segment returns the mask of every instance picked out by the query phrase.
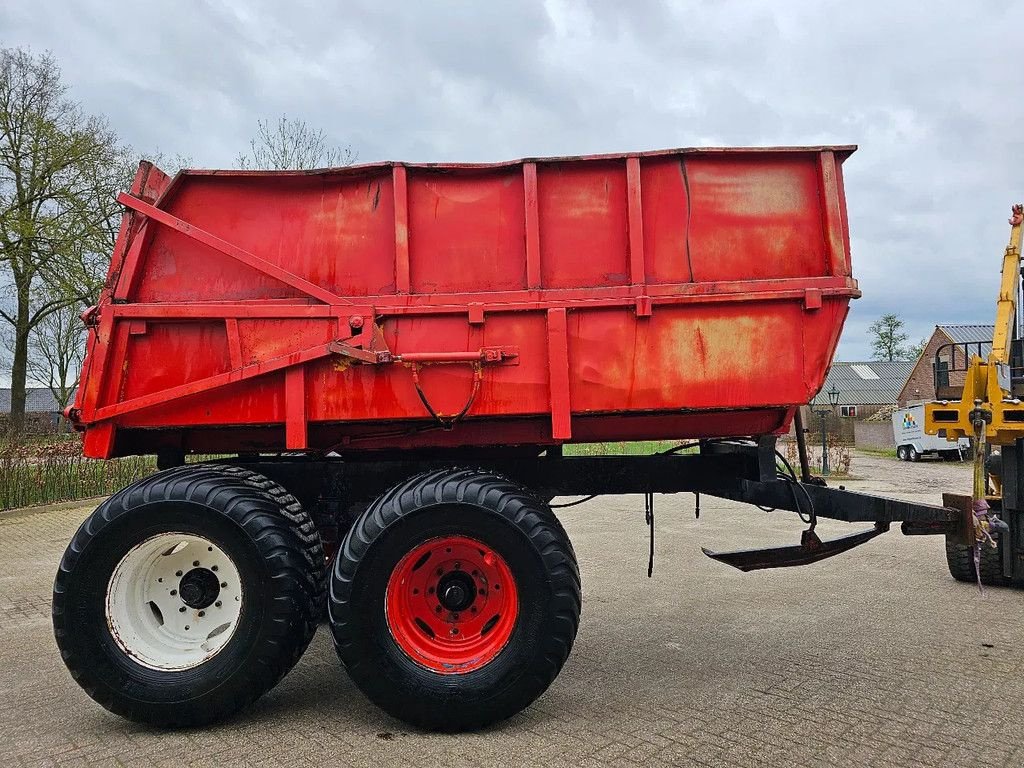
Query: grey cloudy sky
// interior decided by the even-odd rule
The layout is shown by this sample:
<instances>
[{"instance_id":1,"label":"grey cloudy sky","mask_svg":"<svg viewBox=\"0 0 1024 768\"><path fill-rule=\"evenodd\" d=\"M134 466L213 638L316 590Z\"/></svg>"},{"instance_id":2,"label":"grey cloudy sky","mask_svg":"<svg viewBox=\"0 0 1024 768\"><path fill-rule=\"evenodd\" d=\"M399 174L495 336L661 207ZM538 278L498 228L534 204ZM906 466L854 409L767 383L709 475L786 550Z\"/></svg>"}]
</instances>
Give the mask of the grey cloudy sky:
<instances>
[{"instance_id":1,"label":"grey cloudy sky","mask_svg":"<svg viewBox=\"0 0 1024 768\"><path fill-rule=\"evenodd\" d=\"M852 307L838 358L868 358L867 325L884 311L901 314L915 340L941 322L991 322L1010 205L1024 197L1024 68L1019 56L1023 2L576 2L557 0L526 2L206 2L124 3L90 0L43 3L1 0L0 42L56 54L74 96L92 112L105 114L124 140L139 149L186 155L202 166L230 166L255 131L257 118L289 114L323 128L340 144L350 144L361 160L470 161L704 145L860 144L845 167L855 272L865 296Z\"/></svg>"}]
</instances>

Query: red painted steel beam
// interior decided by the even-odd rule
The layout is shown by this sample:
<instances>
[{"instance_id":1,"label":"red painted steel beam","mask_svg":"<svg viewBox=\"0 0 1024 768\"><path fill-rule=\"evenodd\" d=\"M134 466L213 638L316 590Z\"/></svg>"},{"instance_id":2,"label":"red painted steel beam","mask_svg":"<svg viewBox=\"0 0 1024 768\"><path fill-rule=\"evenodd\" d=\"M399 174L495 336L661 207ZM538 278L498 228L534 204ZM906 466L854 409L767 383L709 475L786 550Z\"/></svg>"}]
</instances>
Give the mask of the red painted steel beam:
<instances>
[{"instance_id":1,"label":"red painted steel beam","mask_svg":"<svg viewBox=\"0 0 1024 768\"><path fill-rule=\"evenodd\" d=\"M305 369L303 365L299 365L287 369L285 373L285 414L286 448L290 450L301 450L307 448L308 438L308 425L306 408Z\"/></svg>"},{"instance_id":2,"label":"red painted steel beam","mask_svg":"<svg viewBox=\"0 0 1024 768\"><path fill-rule=\"evenodd\" d=\"M837 166L833 152L827 151L818 155L818 178L822 196L821 201L822 219L829 270L832 275L840 276L850 274L845 251L842 207L839 187Z\"/></svg>"},{"instance_id":3,"label":"red painted steel beam","mask_svg":"<svg viewBox=\"0 0 1024 768\"><path fill-rule=\"evenodd\" d=\"M556 308L633 307L642 295L650 298L653 305L672 305L803 299L807 290L819 290L822 296L858 297L860 293L855 280L841 276L829 277L707 283L651 284L642 290L635 286L626 286L579 289L546 289L541 300L534 291L508 291L484 293L444 294L440 293L398 297L392 296L360 297L373 305L348 305L343 308L320 305L289 303L214 302L106 305L100 315L112 314L119 318L164 319L285 318L333 318L355 314L363 316L392 316L443 313L467 314L471 304L479 314Z\"/></svg>"},{"instance_id":4,"label":"red painted steel beam","mask_svg":"<svg viewBox=\"0 0 1024 768\"><path fill-rule=\"evenodd\" d=\"M567 314L565 308L554 308L547 311L548 358L552 438L556 440L568 440L572 437L568 345Z\"/></svg>"},{"instance_id":5,"label":"red painted steel beam","mask_svg":"<svg viewBox=\"0 0 1024 768\"><path fill-rule=\"evenodd\" d=\"M634 285L642 285L646 284L641 192L640 159L636 156L627 157L626 165L627 169L627 208L630 266L630 282Z\"/></svg>"},{"instance_id":6,"label":"red painted steel beam","mask_svg":"<svg viewBox=\"0 0 1024 768\"><path fill-rule=\"evenodd\" d=\"M542 288L541 272L538 193L537 167L535 163L529 162L523 165L526 243L527 279L527 287L531 289Z\"/></svg>"},{"instance_id":7,"label":"red painted steel beam","mask_svg":"<svg viewBox=\"0 0 1024 768\"><path fill-rule=\"evenodd\" d=\"M223 373L197 380L101 408L97 410L92 419L88 419L88 414L82 414L85 421L101 421L184 397L208 391L230 384L250 379L276 371L300 365L332 354L329 344L321 344L316 346L248 365Z\"/></svg>"},{"instance_id":8,"label":"red painted steel beam","mask_svg":"<svg viewBox=\"0 0 1024 768\"><path fill-rule=\"evenodd\" d=\"M117 199L123 205L140 213L149 218L173 229L221 253L327 304L352 304L350 300L341 297L301 277L236 246L167 212L125 193L121 193Z\"/></svg>"},{"instance_id":9,"label":"red painted steel beam","mask_svg":"<svg viewBox=\"0 0 1024 768\"><path fill-rule=\"evenodd\" d=\"M409 245L408 200L408 185L406 168L402 165L394 165L392 172L394 199L395 235L395 277L396 291L401 294L410 294L411 287Z\"/></svg>"}]
</instances>

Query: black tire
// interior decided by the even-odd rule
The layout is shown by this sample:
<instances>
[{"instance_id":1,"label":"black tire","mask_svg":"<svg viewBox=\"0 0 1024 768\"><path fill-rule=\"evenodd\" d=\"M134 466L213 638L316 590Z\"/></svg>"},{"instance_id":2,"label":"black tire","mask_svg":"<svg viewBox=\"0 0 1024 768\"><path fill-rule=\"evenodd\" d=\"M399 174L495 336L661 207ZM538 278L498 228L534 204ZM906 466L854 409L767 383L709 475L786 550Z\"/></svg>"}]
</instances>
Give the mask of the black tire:
<instances>
[{"instance_id":1,"label":"black tire","mask_svg":"<svg viewBox=\"0 0 1024 768\"><path fill-rule=\"evenodd\" d=\"M917 462L920 460L921 456L913 445L909 445L911 446L907 446L907 452L908 460L912 462Z\"/></svg>"},{"instance_id":2,"label":"black tire","mask_svg":"<svg viewBox=\"0 0 1024 768\"><path fill-rule=\"evenodd\" d=\"M480 471L448 470L421 475L397 486L373 503L361 516L345 538L334 565L330 584L329 612L337 653L355 684L387 713L416 726L431 730L460 731L476 729L512 716L533 702L554 680L569 655L577 630L581 606L581 588L577 563L569 538L548 505L505 478ZM446 535L471 537L488 545L508 563L519 593L519 610L509 641L488 664L463 674L441 674L413 661L397 644L389 629L383 603L389 578L403 556L425 541Z\"/></svg>"},{"instance_id":3,"label":"black tire","mask_svg":"<svg viewBox=\"0 0 1024 768\"><path fill-rule=\"evenodd\" d=\"M896 454L897 452L897 459L901 461L907 461L907 447L902 445L897 448Z\"/></svg>"},{"instance_id":4,"label":"black tire","mask_svg":"<svg viewBox=\"0 0 1024 768\"><path fill-rule=\"evenodd\" d=\"M974 562L974 550L973 546L956 543L947 539L945 545L946 558L949 571L952 577L958 581L976 583L977 579ZM1003 573L1001 551L984 545L981 549L979 568L982 584L995 586L1004 585L1008 582Z\"/></svg>"},{"instance_id":5,"label":"black tire","mask_svg":"<svg viewBox=\"0 0 1024 768\"><path fill-rule=\"evenodd\" d=\"M55 580L53 602L54 634L64 660L73 677L93 699L112 712L132 720L163 727L197 726L223 719L245 707L276 684L297 662L312 638L324 607L325 563L318 533L298 502L279 485L248 469L225 465L206 464L177 467L153 475L113 495L80 526L63 557ZM112 573L126 553L153 536L170 532L196 534L216 543L232 560L240 576L244 599L234 632L220 651L197 666L179 671L164 671L138 663L116 642L108 625L105 603Z\"/></svg>"}]
</instances>

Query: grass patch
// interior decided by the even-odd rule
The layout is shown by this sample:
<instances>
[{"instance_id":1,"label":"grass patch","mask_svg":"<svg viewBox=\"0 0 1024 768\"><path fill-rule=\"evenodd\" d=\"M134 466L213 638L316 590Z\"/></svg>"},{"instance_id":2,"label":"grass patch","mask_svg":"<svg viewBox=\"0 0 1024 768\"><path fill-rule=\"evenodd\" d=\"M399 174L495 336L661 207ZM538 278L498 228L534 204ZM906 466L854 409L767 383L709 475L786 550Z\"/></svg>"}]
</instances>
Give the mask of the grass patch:
<instances>
[{"instance_id":1,"label":"grass patch","mask_svg":"<svg viewBox=\"0 0 1024 768\"><path fill-rule=\"evenodd\" d=\"M631 441L569 444L564 446L563 455L568 456L638 455L651 455L669 450L683 443L683 441ZM695 452L699 450L695 447L680 452L682 453Z\"/></svg>"},{"instance_id":2,"label":"grass patch","mask_svg":"<svg viewBox=\"0 0 1024 768\"><path fill-rule=\"evenodd\" d=\"M0 510L108 495L154 472L156 466L154 457L128 457L110 460L97 460L85 458L81 455L81 443L77 436L67 436L44 441L36 440L6 444L0 447Z\"/></svg>"},{"instance_id":3,"label":"grass patch","mask_svg":"<svg viewBox=\"0 0 1024 768\"><path fill-rule=\"evenodd\" d=\"M857 448L858 451L872 456L895 459L897 456L896 449L881 449Z\"/></svg>"}]
</instances>

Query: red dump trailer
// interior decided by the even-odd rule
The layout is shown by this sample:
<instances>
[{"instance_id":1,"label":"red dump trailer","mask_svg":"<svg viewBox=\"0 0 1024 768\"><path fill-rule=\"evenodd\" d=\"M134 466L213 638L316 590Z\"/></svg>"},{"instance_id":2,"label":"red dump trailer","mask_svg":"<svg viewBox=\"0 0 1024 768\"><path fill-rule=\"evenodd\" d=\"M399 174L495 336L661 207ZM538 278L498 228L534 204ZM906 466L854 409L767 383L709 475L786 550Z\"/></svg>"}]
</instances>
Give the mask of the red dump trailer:
<instances>
[{"instance_id":1,"label":"red dump trailer","mask_svg":"<svg viewBox=\"0 0 1024 768\"><path fill-rule=\"evenodd\" d=\"M796 511L812 521L800 546L712 556L746 570L811 562L857 545L903 520L905 533L956 533L962 525L953 511L859 495L811 484L806 467L779 475L774 441L823 384L851 300L860 295L851 271L842 164L854 147L667 150L634 154L536 159L489 165L384 163L313 171L183 171L172 179L144 162L123 202L126 211L100 303L83 315L90 334L81 387L67 416L82 432L88 457L156 454L161 471L113 496L83 525L65 555L54 589L55 632L65 660L89 694L116 713L158 724L197 724L225 717L269 688L298 661L327 605L338 654L358 686L390 713L425 728L476 728L515 713L547 689L572 647L580 610L580 582L572 547L547 503L556 495L645 493L653 546L653 492L707 493ZM561 452L566 442L676 440L691 448L652 456L569 457ZM822 543L813 532L817 515L875 524L843 540ZM232 457L186 462L186 457L212 454Z\"/></svg>"}]
</instances>

